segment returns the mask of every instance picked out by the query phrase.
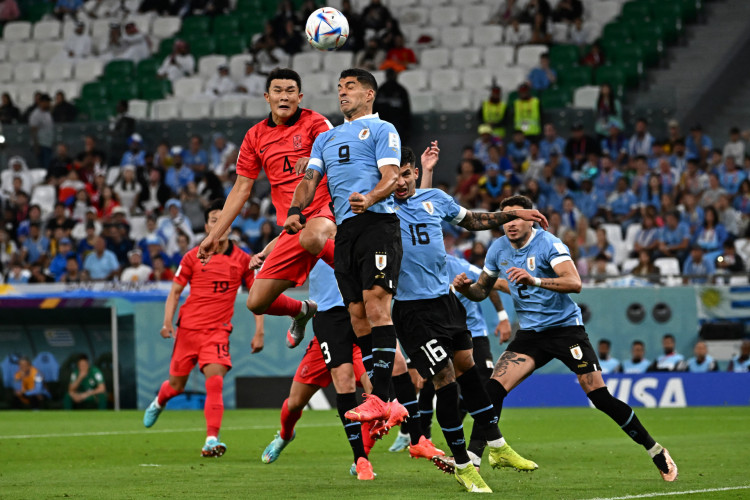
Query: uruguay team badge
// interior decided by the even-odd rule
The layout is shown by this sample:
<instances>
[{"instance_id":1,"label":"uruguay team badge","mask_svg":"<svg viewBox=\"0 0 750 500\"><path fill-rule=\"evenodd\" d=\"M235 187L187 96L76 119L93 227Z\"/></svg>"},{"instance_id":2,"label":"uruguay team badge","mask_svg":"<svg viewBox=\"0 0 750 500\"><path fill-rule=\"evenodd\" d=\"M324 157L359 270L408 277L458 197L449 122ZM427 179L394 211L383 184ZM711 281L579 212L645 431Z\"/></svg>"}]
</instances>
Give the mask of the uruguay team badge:
<instances>
[{"instance_id":1,"label":"uruguay team badge","mask_svg":"<svg viewBox=\"0 0 750 500\"><path fill-rule=\"evenodd\" d=\"M527 267L529 271L534 271L536 267L535 262L535 256L531 256L527 258Z\"/></svg>"},{"instance_id":2,"label":"uruguay team badge","mask_svg":"<svg viewBox=\"0 0 750 500\"><path fill-rule=\"evenodd\" d=\"M423 201L422 204L425 210L431 215L433 215L434 211L434 207L431 201Z\"/></svg>"},{"instance_id":3,"label":"uruguay team badge","mask_svg":"<svg viewBox=\"0 0 750 500\"><path fill-rule=\"evenodd\" d=\"M385 254L376 254L375 257L375 264L377 269L381 271L386 267L387 263L387 255Z\"/></svg>"},{"instance_id":4,"label":"uruguay team badge","mask_svg":"<svg viewBox=\"0 0 750 500\"><path fill-rule=\"evenodd\" d=\"M570 351L573 358L577 360L581 360L583 355L581 347L579 345L575 345L575 346L570 347Z\"/></svg>"},{"instance_id":5,"label":"uruguay team badge","mask_svg":"<svg viewBox=\"0 0 750 500\"><path fill-rule=\"evenodd\" d=\"M370 132L368 128L365 128L361 130L358 136L360 140L364 140L368 138L370 134Z\"/></svg>"},{"instance_id":6,"label":"uruguay team badge","mask_svg":"<svg viewBox=\"0 0 750 500\"><path fill-rule=\"evenodd\" d=\"M293 146L295 150L297 149L301 149L303 145L302 144L302 136L300 135L295 135L293 138Z\"/></svg>"}]
</instances>

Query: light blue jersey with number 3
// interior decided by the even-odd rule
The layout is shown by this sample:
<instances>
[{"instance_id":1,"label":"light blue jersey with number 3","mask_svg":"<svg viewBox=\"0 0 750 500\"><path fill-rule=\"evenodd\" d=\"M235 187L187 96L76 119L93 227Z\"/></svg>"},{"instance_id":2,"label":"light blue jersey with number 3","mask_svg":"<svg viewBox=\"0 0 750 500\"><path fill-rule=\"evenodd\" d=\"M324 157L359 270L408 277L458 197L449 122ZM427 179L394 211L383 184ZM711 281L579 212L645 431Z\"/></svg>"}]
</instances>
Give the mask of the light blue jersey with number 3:
<instances>
[{"instance_id":1,"label":"light blue jersey with number 3","mask_svg":"<svg viewBox=\"0 0 750 500\"><path fill-rule=\"evenodd\" d=\"M485 259L484 272L493 277L507 280L521 329L526 330L540 331L559 327L583 325L580 309L567 293L559 293L539 287L513 284L508 278L507 270L513 267L524 269L534 278L553 278L558 277L553 268L560 263L572 260L567 246L562 243L560 239L545 231L533 229L527 244L519 249L514 248L506 235L492 242Z\"/></svg>"}]
</instances>

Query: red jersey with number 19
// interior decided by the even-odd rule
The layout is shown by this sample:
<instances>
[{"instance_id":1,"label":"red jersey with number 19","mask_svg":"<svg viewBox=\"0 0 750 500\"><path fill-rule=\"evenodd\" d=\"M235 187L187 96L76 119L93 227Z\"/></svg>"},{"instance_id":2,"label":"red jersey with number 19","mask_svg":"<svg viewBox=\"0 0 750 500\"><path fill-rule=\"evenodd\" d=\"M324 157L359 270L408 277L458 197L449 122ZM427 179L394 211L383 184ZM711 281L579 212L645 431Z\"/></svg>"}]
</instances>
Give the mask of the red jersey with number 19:
<instances>
[{"instance_id":1,"label":"red jersey with number 19","mask_svg":"<svg viewBox=\"0 0 750 500\"><path fill-rule=\"evenodd\" d=\"M190 284L189 296L179 311L178 327L205 331L206 335L216 328L231 329L231 324L237 292L243 281L247 287L251 287L255 276L254 270L250 269L250 256L230 241L225 253L213 255L205 267L197 258L198 247L193 248L183 256L173 281L183 286Z\"/></svg>"},{"instance_id":2,"label":"red jersey with number 19","mask_svg":"<svg viewBox=\"0 0 750 500\"><path fill-rule=\"evenodd\" d=\"M310 156L313 142L319 134L333 128L329 121L319 113L308 109L298 108L297 112L283 125L275 125L271 116L250 128L244 138L236 164L236 173L255 180L263 168L272 188L271 195L277 215L277 225L283 225L297 185L303 176L295 174L294 167L299 158ZM302 212L307 217L332 203L325 178L318 184L313 203Z\"/></svg>"}]
</instances>

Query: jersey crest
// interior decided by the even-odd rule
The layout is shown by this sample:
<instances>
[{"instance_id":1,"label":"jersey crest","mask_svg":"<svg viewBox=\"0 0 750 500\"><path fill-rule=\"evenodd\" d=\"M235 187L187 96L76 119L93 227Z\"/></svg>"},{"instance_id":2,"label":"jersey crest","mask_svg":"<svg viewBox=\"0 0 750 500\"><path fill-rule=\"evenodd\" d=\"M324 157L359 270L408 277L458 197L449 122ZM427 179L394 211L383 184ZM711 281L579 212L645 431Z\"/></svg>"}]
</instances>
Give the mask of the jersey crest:
<instances>
[{"instance_id":1,"label":"jersey crest","mask_svg":"<svg viewBox=\"0 0 750 500\"><path fill-rule=\"evenodd\" d=\"M384 270L387 264L387 255L383 253L376 253L375 256L375 264L377 269L381 271Z\"/></svg>"},{"instance_id":2,"label":"jersey crest","mask_svg":"<svg viewBox=\"0 0 750 500\"><path fill-rule=\"evenodd\" d=\"M365 140L370 136L370 132L369 128L365 128L361 130L358 136L359 139L361 140Z\"/></svg>"},{"instance_id":3,"label":"jersey crest","mask_svg":"<svg viewBox=\"0 0 750 500\"><path fill-rule=\"evenodd\" d=\"M431 201L423 201L422 204L425 210L431 215L435 214L434 213L434 207Z\"/></svg>"},{"instance_id":4,"label":"jersey crest","mask_svg":"<svg viewBox=\"0 0 750 500\"><path fill-rule=\"evenodd\" d=\"M531 256L527 258L527 267L529 271L534 271L536 268L535 256Z\"/></svg>"},{"instance_id":5,"label":"jersey crest","mask_svg":"<svg viewBox=\"0 0 750 500\"><path fill-rule=\"evenodd\" d=\"M581 360L583 355L581 347L577 344L571 347L570 346L570 351L573 358L577 360Z\"/></svg>"},{"instance_id":6,"label":"jersey crest","mask_svg":"<svg viewBox=\"0 0 750 500\"><path fill-rule=\"evenodd\" d=\"M303 147L302 140L302 136L300 135L295 135L293 138L293 146L295 150L300 149Z\"/></svg>"}]
</instances>

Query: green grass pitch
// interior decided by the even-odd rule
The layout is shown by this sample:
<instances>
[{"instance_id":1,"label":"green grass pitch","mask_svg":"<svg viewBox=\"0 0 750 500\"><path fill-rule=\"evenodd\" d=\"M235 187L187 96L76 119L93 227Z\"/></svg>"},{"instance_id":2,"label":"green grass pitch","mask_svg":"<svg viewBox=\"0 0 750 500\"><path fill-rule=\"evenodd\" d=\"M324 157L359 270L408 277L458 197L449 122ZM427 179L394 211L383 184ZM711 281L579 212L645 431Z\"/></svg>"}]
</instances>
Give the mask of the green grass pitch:
<instances>
[{"instance_id":1,"label":"green grass pitch","mask_svg":"<svg viewBox=\"0 0 750 500\"><path fill-rule=\"evenodd\" d=\"M202 411L166 411L150 431L142 427L142 412L3 412L0 421L0 499L80 498L105 499L134 498L221 498L282 499L307 498L406 499L467 498L452 476L441 474L429 461L409 459L408 452L391 453L386 450L395 437L395 432L375 447L370 457L378 477L372 482L360 482L347 473L353 457L334 411L306 411L299 423L296 438L275 464L261 464L260 455L278 427L278 410L233 410L225 412L222 436L229 449L222 458L204 459L199 456L204 437ZM630 441L606 416L593 409L506 409L500 426L508 441L519 453L539 463L540 469L532 473L490 469L485 460L481 473L495 493L505 499L602 498L645 498L675 495L693 498L750 498L750 407L638 410L638 415L657 440L669 448L681 471L677 483L664 483L644 450ZM448 450L435 422L436 446ZM695 490L713 490L687 494Z\"/></svg>"}]
</instances>

